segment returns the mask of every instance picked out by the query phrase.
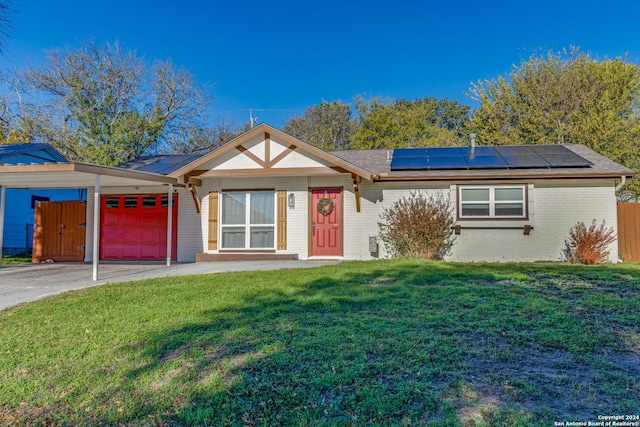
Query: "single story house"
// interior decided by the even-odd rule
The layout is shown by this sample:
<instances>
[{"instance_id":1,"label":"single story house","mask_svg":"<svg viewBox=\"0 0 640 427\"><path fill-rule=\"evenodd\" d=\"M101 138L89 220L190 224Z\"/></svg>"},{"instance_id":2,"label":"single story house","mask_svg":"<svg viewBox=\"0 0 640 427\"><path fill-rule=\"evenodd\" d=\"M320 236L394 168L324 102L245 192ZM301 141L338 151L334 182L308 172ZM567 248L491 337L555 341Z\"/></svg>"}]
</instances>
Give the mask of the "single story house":
<instances>
[{"instance_id":1,"label":"single story house","mask_svg":"<svg viewBox=\"0 0 640 427\"><path fill-rule=\"evenodd\" d=\"M581 145L502 147L501 159L512 162L495 164L495 153L486 153L490 147L477 147L474 159L478 165L456 164L465 157L458 147L444 150L458 151L456 160L451 152L439 166L433 157L428 164L393 164L403 157L422 159L420 150L355 150L324 152L263 123L218 149L196 158L186 156L150 157L124 165L129 170L155 172L174 177L184 186L178 188L178 228L177 257L178 261L241 259L262 255L302 258L337 257L347 259L369 259L386 256L384 248L373 251L368 243L377 235L380 213L400 198L415 190L448 195L456 208L456 240L448 259L460 261L518 261L559 260L570 228L578 221L604 220L616 230L616 181L634 175L633 171L614 162ZM617 261L617 247L611 246L611 261ZM132 195L135 189L126 189L124 196ZM145 194L147 190L138 187L135 192Z\"/></svg>"},{"instance_id":2,"label":"single story house","mask_svg":"<svg viewBox=\"0 0 640 427\"><path fill-rule=\"evenodd\" d=\"M230 142L204 155L150 156L113 168L76 164L73 168L40 170L0 166L0 185L10 187L54 180L55 173L74 186L83 181L90 195L87 205L86 261L98 259L164 259L171 248L171 258L181 262L266 258L312 259L332 258L364 260L387 256L384 246L375 244L381 212L412 191L448 195L454 207L456 240L447 259L458 261L529 261L561 259L570 228L578 221L603 220L616 231L616 182L634 176L634 172L581 145L560 145L481 147L454 147L434 149L358 150L325 152L263 123ZM618 260L617 245L610 246L610 261Z\"/></svg>"}]
</instances>

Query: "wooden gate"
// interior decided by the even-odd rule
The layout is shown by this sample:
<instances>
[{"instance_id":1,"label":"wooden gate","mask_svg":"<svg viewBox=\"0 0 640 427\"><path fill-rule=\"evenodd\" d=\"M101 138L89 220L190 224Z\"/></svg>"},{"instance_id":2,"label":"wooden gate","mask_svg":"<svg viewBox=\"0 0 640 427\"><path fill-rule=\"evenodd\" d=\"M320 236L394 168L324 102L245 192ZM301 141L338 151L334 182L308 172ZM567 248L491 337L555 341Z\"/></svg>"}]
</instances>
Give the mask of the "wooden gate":
<instances>
[{"instance_id":1,"label":"wooden gate","mask_svg":"<svg viewBox=\"0 0 640 427\"><path fill-rule=\"evenodd\" d=\"M631 262L640 262L640 203L618 203L617 208L618 236L618 243L619 255L624 261Z\"/></svg>"},{"instance_id":2,"label":"wooden gate","mask_svg":"<svg viewBox=\"0 0 640 427\"><path fill-rule=\"evenodd\" d=\"M36 203L34 215L34 235L32 255L32 262L37 263L51 259L58 262L83 262L85 257L86 211L86 201L63 201L61 202L40 202Z\"/></svg>"}]
</instances>

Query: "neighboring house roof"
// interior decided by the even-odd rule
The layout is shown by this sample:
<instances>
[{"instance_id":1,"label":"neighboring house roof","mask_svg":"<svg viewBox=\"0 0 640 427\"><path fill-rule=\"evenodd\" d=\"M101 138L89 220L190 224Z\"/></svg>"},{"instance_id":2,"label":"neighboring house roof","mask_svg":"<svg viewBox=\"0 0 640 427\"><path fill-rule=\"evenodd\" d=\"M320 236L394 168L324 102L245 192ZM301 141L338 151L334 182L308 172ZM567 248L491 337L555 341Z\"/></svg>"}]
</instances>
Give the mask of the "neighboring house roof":
<instances>
[{"instance_id":1,"label":"neighboring house roof","mask_svg":"<svg viewBox=\"0 0 640 427\"><path fill-rule=\"evenodd\" d=\"M49 144L12 144L8 145L0 145L0 165L31 164L60 163L68 163L67 159Z\"/></svg>"},{"instance_id":2,"label":"neighboring house roof","mask_svg":"<svg viewBox=\"0 0 640 427\"><path fill-rule=\"evenodd\" d=\"M192 154L188 155L168 155L144 156L129 162L119 165L118 167L131 170L169 175L176 171L193 162L204 155L201 154Z\"/></svg>"},{"instance_id":3,"label":"neighboring house roof","mask_svg":"<svg viewBox=\"0 0 640 427\"><path fill-rule=\"evenodd\" d=\"M631 177L635 175L634 171L615 162L582 145L572 144L563 144L567 148L593 164L588 167L544 168L490 169L452 170L431 170L391 171L390 166L393 150L355 150L333 151L330 154L372 173L379 180L436 180L459 179L479 179L533 178L596 177L612 177L617 178L623 176Z\"/></svg>"}]
</instances>

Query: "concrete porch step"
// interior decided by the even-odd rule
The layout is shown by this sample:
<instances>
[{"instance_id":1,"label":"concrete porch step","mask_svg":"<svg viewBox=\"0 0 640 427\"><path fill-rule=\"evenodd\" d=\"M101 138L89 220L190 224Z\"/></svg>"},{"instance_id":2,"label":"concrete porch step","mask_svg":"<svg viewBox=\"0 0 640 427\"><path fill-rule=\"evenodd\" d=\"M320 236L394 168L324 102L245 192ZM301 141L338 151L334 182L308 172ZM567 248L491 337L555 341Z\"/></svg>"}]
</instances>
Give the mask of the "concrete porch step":
<instances>
[{"instance_id":1,"label":"concrete porch step","mask_svg":"<svg viewBox=\"0 0 640 427\"><path fill-rule=\"evenodd\" d=\"M274 260L272 261L281 260L298 260L298 254L287 254L265 253L222 253L216 254L200 253L196 255L196 262L213 262L236 261L257 261Z\"/></svg>"}]
</instances>

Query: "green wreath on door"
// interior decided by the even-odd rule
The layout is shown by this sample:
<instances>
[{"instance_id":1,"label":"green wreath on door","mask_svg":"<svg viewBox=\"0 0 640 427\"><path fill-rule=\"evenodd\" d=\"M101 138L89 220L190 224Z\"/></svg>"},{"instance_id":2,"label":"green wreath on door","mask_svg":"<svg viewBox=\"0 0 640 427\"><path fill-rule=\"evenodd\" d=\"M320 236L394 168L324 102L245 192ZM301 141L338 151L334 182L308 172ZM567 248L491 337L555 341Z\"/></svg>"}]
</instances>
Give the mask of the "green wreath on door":
<instances>
[{"instance_id":1,"label":"green wreath on door","mask_svg":"<svg viewBox=\"0 0 640 427\"><path fill-rule=\"evenodd\" d=\"M317 209L320 214L324 216L328 216L329 215L333 212L334 208L334 202L329 198L324 198L320 199L317 204Z\"/></svg>"}]
</instances>

